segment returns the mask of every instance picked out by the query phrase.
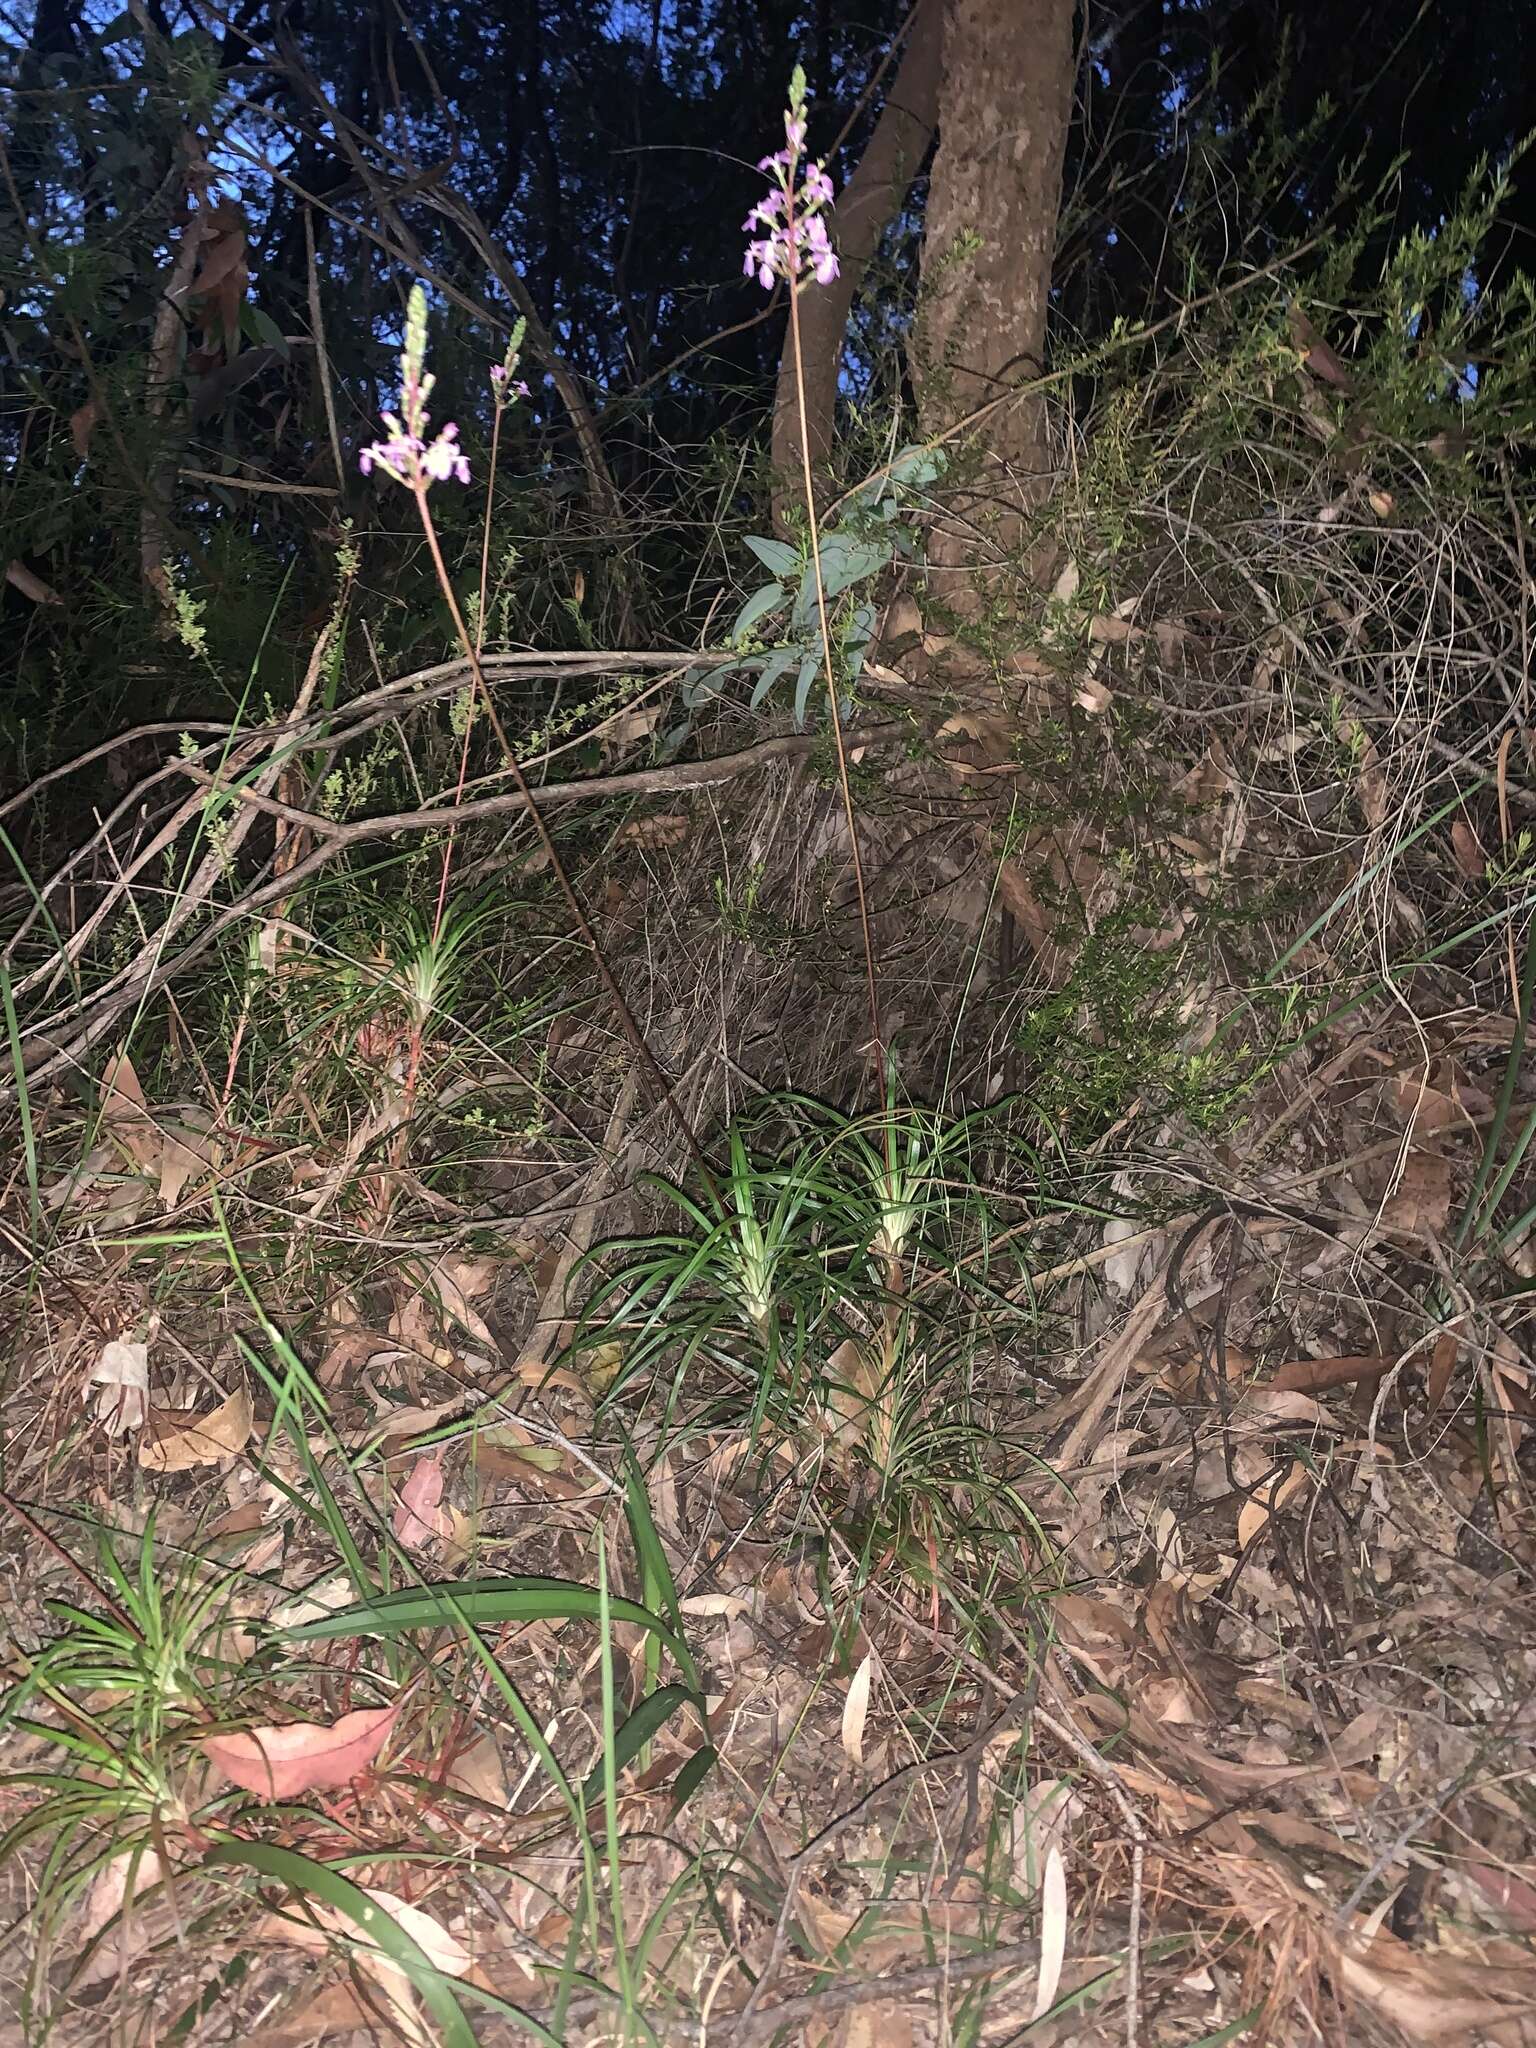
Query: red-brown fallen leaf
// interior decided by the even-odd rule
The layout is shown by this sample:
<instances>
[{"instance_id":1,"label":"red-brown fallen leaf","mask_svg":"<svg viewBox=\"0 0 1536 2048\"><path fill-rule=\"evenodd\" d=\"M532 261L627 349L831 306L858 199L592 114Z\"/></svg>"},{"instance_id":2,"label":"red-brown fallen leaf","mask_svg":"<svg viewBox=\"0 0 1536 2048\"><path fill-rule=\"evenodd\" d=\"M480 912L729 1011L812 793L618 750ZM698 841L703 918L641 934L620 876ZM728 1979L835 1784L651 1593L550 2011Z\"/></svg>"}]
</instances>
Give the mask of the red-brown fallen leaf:
<instances>
[{"instance_id":1,"label":"red-brown fallen leaf","mask_svg":"<svg viewBox=\"0 0 1536 2048\"><path fill-rule=\"evenodd\" d=\"M1432 1355L1426 1384L1426 1401L1428 1414L1432 1416L1438 1412L1445 1398L1458 1359L1459 1347L1456 1337L1447 1331L1437 1339Z\"/></svg>"},{"instance_id":2,"label":"red-brown fallen leaf","mask_svg":"<svg viewBox=\"0 0 1536 2048\"><path fill-rule=\"evenodd\" d=\"M306 1792L340 1789L361 1773L379 1753L390 1734L403 1702L387 1708L356 1710L332 1724L298 1723L203 1739L201 1747L212 1763L234 1784L274 1802Z\"/></svg>"},{"instance_id":3,"label":"red-brown fallen leaf","mask_svg":"<svg viewBox=\"0 0 1536 2048\"><path fill-rule=\"evenodd\" d=\"M453 1534L452 1515L441 1506L444 1482L442 1466L438 1456L421 1456L416 1462L402 1487L392 1520L393 1533L402 1544L415 1547L434 1537L447 1537Z\"/></svg>"},{"instance_id":4,"label":"red-brown fallen leaf","mask_svg":"<svg viewBox=\"0 0 1536 2048\"><path fill-rule=\"evenodd\" d=\"M1536 1887L1512 1871L1485 1864L1470 1864L1463 1867L1462 1873L1500 1914L1521 1931L1536 1932Z\"/></svg>"},{"instance_id":5,"label":"red-brown fallen leaf","mask_svg":"<svg viewBox=\"0 0 1536 2048\"><path fill-rule=\"evenodd\" d=\"M1372 1354L1319 1359L1301 1359L1288 1362L1278 1368L1269 1383L1271 1387L1316 1394L1338 1386L1381 1376L1397 1364L1397 1358Z\"/></svg>"},{"instance_id":6,"label":"red-brown fallen leaf","mask_svg":"<svg viewBox=\"0 0 1536 2048\"><path fill-rule=\"evenodd\" d=\"M1451 828L1451 841L1454 860L1460 873L1470 879L1479 879L1485 874L1487 865L1486 857L1474 830L1465 820L1459 818L1453 821Z\"/></svg>"}]
</instances>

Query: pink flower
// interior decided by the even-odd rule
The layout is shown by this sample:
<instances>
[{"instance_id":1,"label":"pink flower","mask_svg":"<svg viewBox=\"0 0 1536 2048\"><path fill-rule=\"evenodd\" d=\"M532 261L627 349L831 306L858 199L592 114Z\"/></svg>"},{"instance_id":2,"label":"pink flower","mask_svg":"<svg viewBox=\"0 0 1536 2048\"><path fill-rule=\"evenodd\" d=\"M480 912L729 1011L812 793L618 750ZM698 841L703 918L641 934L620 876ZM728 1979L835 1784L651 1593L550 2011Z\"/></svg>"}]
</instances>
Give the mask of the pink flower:
<instances>
[{"instance_id":1,"label":"pink flower","mask_svg":"<svg viewBox=\"0 0 1536 2048\"><path fill-rule=\"evenodd\" d=\"M420 458L422 471L430 479L437 481L453 480L466 485L470 482L469 466L463 451L456 445L457 427L450 421L441 431L432 444L425 449Z\"/></svg>"},{"instance_id":2,"label":"pink flower","mask_svg":"<svg viewBox=\"0 0 1536 2048\"><path fill-rule=\"evenodd\" d=\"M370 474L376 464L398 480L407 481L409 473L422 453L422 442L407 433L387 414L385 422L394 428L389 438L366 447L360 451L359 466L363 474Z\"/></svg>"},{"instance_id":3,"label":"pink flower","mask_svg":"<svg viewBox=\"0 0 1536 2048\"><path fill-rule=\"evenodd\" d=\"M804 224L804 241L817 283L827 284L833 281L839 273L838 259L830 244L824 220L817 214Z\"/></svg>"},{"instance_id":4,"label":"pink flower","mask_svg":"<svg viewBox=\"0 0 1536 2048\"><path fill-rule=\"evenodd\" d=\"M797 70L791 84L791 103L785 114L786 147L760 161L758 169L772 181L769 192L752 207L743 223L743 232L750 236L743 262L744 275L756 277L763 289L772 289L777 278L787 279L797 291L807 281L806 270L818 283L829 284L839 275L839 265L821 211L832 203L835 188L822 163L802 164L806 131L803 74Z\"/></svg>"}]
</instances>

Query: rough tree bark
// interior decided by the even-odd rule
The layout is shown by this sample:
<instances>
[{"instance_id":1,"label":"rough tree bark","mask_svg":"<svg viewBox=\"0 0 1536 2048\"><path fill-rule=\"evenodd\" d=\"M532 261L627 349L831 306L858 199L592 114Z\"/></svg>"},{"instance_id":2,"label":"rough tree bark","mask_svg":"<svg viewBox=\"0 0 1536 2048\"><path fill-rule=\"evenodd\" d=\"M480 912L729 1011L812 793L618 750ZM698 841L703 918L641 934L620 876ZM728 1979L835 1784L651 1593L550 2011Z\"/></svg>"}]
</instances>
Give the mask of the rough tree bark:
<instances>
[{"instance_id":1,"label":"rough tree bark","mask_svg":"<svg viewBox=\"0 0 1536 2048\"><path fill-rule=\"evenodd\" d=\"M925 436L951 429L990 401L1038 375L1043 365L1049 290L1075 70L1072 0L943 0L943 59L939 98L939 139L930 182L923 248L923 290L911 356ZM950 493L949 517L930 538L939 591L963 601L965 585L944 573L1009 548L1048 485L1042 402L1026 394L990 413L975 445L981 466L973 482Z\"/></svg>"},{"instance_id":2,"label":"rough tree bark","mask_svg":"<svg viewBox=\"0 0 1536 2048\"><path fill-rule=\"evenodd\" d=\"M910 23L905 51L868 145L836 204L833 222L841 269L833 284L804 293L800 307L808 444L814 469L820 473L832 446L838 378L848 318L884 231L898 211L928 151L937 115L944 0L919 0ZM787 331L778 372L771 442L775 524L783 531L787 508L799 503L802 495L799 409L793 351Z\"/></svg>"}]
</instances>

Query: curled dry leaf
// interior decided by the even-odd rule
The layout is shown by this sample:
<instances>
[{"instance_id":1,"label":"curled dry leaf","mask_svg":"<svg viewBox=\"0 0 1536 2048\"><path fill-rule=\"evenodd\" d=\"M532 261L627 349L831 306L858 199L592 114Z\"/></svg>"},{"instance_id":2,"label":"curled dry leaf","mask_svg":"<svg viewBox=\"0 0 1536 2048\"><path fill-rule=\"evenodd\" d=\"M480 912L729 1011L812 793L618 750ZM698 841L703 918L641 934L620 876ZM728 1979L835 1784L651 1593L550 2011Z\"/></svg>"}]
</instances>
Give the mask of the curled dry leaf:
<instances>
[{"instance_id":1,"label":"curled dry leaf","mask_svg":"<svg viewBox=\"0 0 1536 2048\"><path fill-rule=\"evenodd\" d=\"M248 1391L242 1388L230 1396L216 1409L202 1416L190 1411L153 1409L137 1453L141 1467L170 1474L221 1462L238 1454L249 1439L253 1425L252 1401Z\"/></svg>"},{"instance_id":2,"label":"curled dry leaf","mask_svg":"<svg viewBox=\"0 0 1536 2048\"><path fill-rule=\"evenodd\" d=\"M494 1354L499 1347L490 1330L470 1302L492 1288L501 1263L492 1257L471 1258L449 1253L429 1265L420 1283L390 1318L389 1333L402 1344L439 1363L450 1362L454 1354L438 1341L443 1323L455 1322L473 1339Z\"/></svg>"},{"instance_id":3,"label":"curled dry leaf","mask_svg":"<svg viewBox=\"0 0 1536 2048\"><path fill-rule=\"evenodd\" d=\"M114 1339L106 1343L88 1378L87 1385L100 1387L96 1404L97 1414L108 1434L114 1436L142 1427L148 1412L148 1346L146 1342Z\"/></svg>"},{"instance_id":4,"label":"curled dry leaf","mask_svg":"<svg viewBox=\"0 0 1536 2048\"><path fill-rule=\"evenodd\" d=\"M348 1605L355 1596L354 1587L345 1573L337 1572L306 1587L293 1599L275 1608L270 1617L272 1628L279 1630L287 1630L317 1619Z\"/></svg>"},{"instance_id":5,"label":"curled dry leaf","mask_svg":"<svg viewBox=\"0 0 1536 2048\"><path fill-rule=\"evenodd\" d=\"M230 1781L264 1799L278 1802L306 1792L341 1789L362 1772L383 1749L404 1702L386 1708L355 1710L331 1724L297 1723L205 1738L201 1746L208 1758Z\"/></svg>"}]
</instances>

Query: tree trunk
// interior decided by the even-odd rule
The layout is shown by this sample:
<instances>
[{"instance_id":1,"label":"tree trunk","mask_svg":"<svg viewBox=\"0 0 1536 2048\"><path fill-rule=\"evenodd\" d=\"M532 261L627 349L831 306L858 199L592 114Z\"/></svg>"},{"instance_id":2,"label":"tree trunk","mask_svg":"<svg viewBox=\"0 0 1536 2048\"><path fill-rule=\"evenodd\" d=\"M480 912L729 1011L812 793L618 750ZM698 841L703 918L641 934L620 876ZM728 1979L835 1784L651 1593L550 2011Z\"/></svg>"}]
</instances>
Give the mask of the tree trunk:
<instances>
[{"instance_id":1,"label":"tree trunk","mask_svg":"<svg viewBox=\"0 0 1536 2048\"><path fill-rule=\"evenodd\" d=\"M923 290L911 359L925 437L943 432L1042 372L1049 290L1075 70L1072 0L945 0L938 147L931 177L923 247ZM936 588L964 611L965 583L941 573L1008 552L1049 486L1043 403L1024 393L987 415L973 447L975 473L949 493L949 517L931 537L930 560L941 572Z\"/></svg>"},{"instance_id":2,"label":"tree trunk","mask_svg":"<svg viewBox=\"0 0 1536 2048\"><path fill-rule=\"evenodd\" d=\"M801 295L800 310L808 446L814 470L820 471L832 447L836 398L844 337L851 310L885 229L898 211L928 151L937 114L944 0L918 0L903 57L875 128L856 169L836 203L832 224L840 261L840 274L829 286L817 286ZM792 341L787 331L778 373L771 442L775 522L783 531L785 511L803 496L799 406Z\"/></svg>"}]
</instances>

